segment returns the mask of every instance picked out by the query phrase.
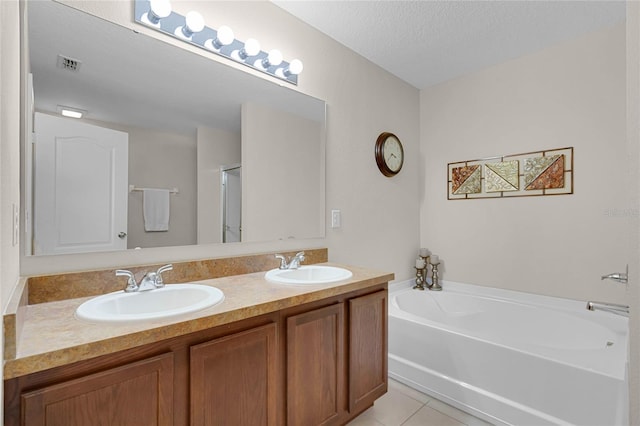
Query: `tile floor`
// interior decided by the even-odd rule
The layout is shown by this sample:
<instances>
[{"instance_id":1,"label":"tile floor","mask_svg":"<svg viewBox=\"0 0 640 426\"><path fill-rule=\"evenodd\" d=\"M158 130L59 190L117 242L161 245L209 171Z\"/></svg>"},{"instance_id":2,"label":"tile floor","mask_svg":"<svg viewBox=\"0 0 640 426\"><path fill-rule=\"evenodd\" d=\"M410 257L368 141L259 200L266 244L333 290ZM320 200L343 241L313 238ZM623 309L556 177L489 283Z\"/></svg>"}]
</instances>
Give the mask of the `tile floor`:
<instances>
[{"instance_id":1,"label":"tile floor","mask_svg":"<svg viewBox=\"0 0 640 426\"><path fill-rule=\"evenodd\" d=\"M490 424L431 397L421 393L403 384L389 378L388 391L385 395L377 400L374 405L348 424L348 426L473 426L486 426Z\"/></svg>"}]
</instances>

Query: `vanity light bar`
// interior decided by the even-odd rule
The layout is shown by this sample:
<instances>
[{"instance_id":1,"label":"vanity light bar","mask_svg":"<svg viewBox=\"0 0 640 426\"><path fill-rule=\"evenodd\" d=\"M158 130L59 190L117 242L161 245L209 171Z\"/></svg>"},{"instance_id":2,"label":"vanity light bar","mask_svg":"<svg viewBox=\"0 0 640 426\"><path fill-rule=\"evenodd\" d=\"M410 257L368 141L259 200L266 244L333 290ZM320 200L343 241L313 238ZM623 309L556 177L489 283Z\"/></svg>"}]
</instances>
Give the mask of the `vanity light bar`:
<instances>
[{"instance_id":1,"label":"vanity light bar","mask_svg":"<svg viewBox=\"0 0 640 426\"><path fill-rule=\"evenodd\" d=\"M297 85L298 81L298 75L303 71L303 63L296 58L290 62L284 61L281 53L276 48L268 52L260 50L260 46L256 39L249 39L245 42L235 39L232 30L226 26L222 26L217 30L207 27L201 15L197 12L193 11L184 16L172 11L169 0L135 0L135 21L173 37L255 69L287 82Z\"/></svg>"}]
</instances>

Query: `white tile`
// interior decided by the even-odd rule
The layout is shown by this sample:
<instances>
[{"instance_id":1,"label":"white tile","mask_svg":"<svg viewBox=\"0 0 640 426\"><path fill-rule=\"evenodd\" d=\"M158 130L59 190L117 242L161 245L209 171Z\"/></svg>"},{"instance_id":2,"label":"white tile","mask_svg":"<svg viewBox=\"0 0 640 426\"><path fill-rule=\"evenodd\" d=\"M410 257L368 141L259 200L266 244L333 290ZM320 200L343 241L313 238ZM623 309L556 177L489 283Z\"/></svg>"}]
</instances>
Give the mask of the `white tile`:
<instances>
[{"instance_id":1,"label":"white tile","mask_svg":"<svg viewBox=\"0 0 640 426\"><path fill-rule=\"evenodd\" d=\"M422 393L400 382L389 378L388 392L374 403L374 406L369 408L358 417L347 425L352 426L460 426L464 425L473 426L490 426L491 424L484 421L456 408Z\"/></svg>"},{"instance_id":2,"label":"white tile","mask_svg":"<svg viewBox=\"0 0 640 426\"><path fill-rule=\"evenodd\" d=\"M370 415L367 410L351 421L351 422L347 423L347 426L385 426Z\"/></svg>"},{"instance_id":3,"label":"white tile","mask_svg":"<svg viewBox=\"0 0 640 426\"><path fill-rule=\"evenodd\" d=\"M421 408L423 404L395 389L390 388L384 396L375 401L374 406L365 412L367 417L371 417L386 426L399 426Z\"/></svg>"},{"instance_id":4,"label":"white tile","mask_svg":"<svg viewBox=\"0 0 640 426\"><path fill-rule=\"evenodd\" d=\"M425 404L432 398L427 395L404 384L390 378L388 380L388 389L394 389L399 391L405 395L410 397L424 404Z\"/></svg>"},{"instance_id":5,"label":"white tile","mask_svg":"<svg viewBox=\"0 0 640 426\"><path fill-rule=\"evenodd\" d=\"M444 414L426 405L421 408L421 409L405 422L401 426L464 426L464 424L455 419Z\"/></svg>"},{"instance_id":6,"label":"white tile","mask_svg":"<svg viewBox=\"0 0 640 426\"><path fill-rule=\"evenodd\" d=\"M432 399L427 405L433 409L438 411L463 423L469 426L490 426L491 424L484 421L478 418L436 399Z\"/></svg>"}]
</instances>

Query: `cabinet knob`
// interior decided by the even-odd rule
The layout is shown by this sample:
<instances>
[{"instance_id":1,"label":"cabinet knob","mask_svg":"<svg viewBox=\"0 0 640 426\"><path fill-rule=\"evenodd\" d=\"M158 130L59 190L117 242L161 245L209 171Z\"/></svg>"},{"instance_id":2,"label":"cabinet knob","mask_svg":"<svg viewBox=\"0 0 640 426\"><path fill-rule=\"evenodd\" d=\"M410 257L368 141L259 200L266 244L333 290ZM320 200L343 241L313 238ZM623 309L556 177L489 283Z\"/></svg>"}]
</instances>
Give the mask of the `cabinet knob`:
<instances>
[{"instance_id":1,"label":"cabinet knob","mask_svg":"<svg viewBox=\"0 0 640 426\"><path fill-rule=\"evenodd\" d=\"M127 235L127 233L125 232L120 232L118 235L118 236L120 239L124 239Z\"/></svg>"}]
</instances>

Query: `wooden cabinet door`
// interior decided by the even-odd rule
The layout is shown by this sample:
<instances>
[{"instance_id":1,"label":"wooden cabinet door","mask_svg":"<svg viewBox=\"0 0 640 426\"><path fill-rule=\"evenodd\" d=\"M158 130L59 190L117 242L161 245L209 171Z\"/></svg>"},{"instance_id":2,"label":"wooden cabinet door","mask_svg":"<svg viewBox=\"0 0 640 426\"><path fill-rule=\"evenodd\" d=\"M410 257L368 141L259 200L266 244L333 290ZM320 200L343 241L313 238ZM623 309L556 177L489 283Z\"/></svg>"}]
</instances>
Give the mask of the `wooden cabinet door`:
<instances>
[{"instance_id":1,"label":"wooden cabinet door","mask_svg":"<svg viewBox=\"0 0 640 426\"><path fill-rule=\"evenodd\" d=\"M276 324L273 323L217 339L191 347L190 361L191 403L191 424L199 426L209 425L234 426L276 425L277 359Z\"/></svg>"},{"instance_id":2,"label":"wooden cabinet door","mask_svg":"<svg viewBox=\"0 0 640 426\"><path fill-rule=\"evenodd\" d=\"M289 317L287 321L287 424L291 426L315 426L341 423L346 415L344 333L344 303L334 305Z\"/></svg>"},{"instance_id":3,"label":"wooden cabinet door","mask_svg":"<svg viewBox=\"0 0 640 426\"><path fill-rule=\"evenodd\" d=\"M350 336L349 359L349 409L351 413L358 412L368 407L387 390L387 291L386 290L349 300L349 330Z\"/></svg>"},{"instance_id":4,"label":"wooden cabinet door","mask_svg":"<svg viewBox=\"0 0 640 426\"><path fill-rule=\"evenodd\" d=\"M169 353L163 355L128 364L108 370L22 394L22 414L23 424L29 426L107 426L111 425L126 426L169 426L173 424L173 354Z\"/></svg>"}]
</instances>

